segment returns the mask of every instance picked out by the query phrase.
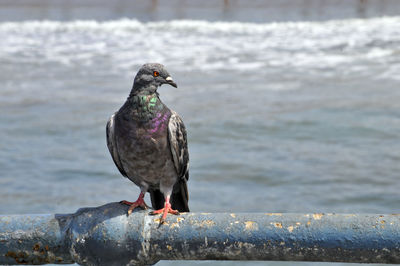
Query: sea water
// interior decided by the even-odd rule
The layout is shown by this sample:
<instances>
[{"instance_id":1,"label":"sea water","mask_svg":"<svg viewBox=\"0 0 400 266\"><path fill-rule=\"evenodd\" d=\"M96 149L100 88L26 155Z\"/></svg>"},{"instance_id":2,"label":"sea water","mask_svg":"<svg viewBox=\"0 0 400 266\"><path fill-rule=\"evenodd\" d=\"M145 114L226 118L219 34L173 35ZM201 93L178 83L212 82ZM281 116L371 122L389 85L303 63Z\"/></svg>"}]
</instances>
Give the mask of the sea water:
<instances>
[{"instance_id":1,"label":"sea water","mask_svg":"<svg viewBox=\"0 0 400 266\"><path fill-rule=\"evenodd\" d=\"M139 189L119 173L108 152L105 139L105 126L109 116L122 105L129 93L134 76L144 62L159 62L164 64L178 85L178 89L165 85L159 88L160 98L172 109L180 113L187 128L190 156L189 204L193 212L300 212L398 213L400 200L400 74L400 16L360 18L304 22L271 22L259 23L194 20L142 21L124 18L103 21L93 20L58 21L54 20L4 21L0 25L0 214L49 213L68 213L87 206L97 206L114 201L137 199Z\"/></svg>"}]
</instances>

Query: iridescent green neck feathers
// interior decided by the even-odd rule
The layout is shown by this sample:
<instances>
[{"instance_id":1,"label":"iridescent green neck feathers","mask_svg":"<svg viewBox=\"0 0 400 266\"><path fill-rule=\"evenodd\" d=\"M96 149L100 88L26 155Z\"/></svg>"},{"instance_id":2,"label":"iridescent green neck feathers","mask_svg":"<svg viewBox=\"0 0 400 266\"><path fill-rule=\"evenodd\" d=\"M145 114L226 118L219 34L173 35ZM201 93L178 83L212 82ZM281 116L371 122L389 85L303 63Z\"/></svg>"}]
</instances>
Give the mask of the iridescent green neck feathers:
<instances>
[{"instance_id":1,"label":"iridescent green neck feathers","mask_svg":"<svg viewBox=\"0 0 400 266\"><path fill-rule=\"evenodd\" d=\"M157 93L152 93L154 94L136 94L131 96L128 100L130 102L132 109L133 107L134 115L136 116L141 120L148 120L153 118L154 117L163 110L165 106L164 105L159 98Z\"/></svg>"}]
</instances>

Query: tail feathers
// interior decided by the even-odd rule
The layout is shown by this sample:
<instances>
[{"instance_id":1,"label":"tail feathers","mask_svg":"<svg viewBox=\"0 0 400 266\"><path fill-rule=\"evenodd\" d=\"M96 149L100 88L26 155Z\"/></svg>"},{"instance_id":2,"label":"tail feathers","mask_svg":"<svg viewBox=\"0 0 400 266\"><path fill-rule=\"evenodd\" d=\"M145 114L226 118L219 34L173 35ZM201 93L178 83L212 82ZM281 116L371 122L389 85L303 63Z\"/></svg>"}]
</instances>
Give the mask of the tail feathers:
<instances>
[{"instance_id":1,"label":"tail feathers","mask_svg":"<svg viewBox=\"0 0 400 266\"><path fill-rule=\"evenodd\" d=\"M186 179L181 179L174 187L173 192L170 198L170 201L172 209L177 210L180 212L189 212L188 200L189 200L188 190L187 188ZM156 210L164 208L165 201L163 193L161 193L161 191L157 189L158 190L149 190L150 195L152 204L152 207Z\"/></svg>"},{"instance_id":2,"label":"tail feathers","mask_svg":"<svg viewBox=\"0 0 400 266\"><path fill-rule=\"evenodd\" d=\"M164 201L165 203L164 197L160 190L156 189L157 190L149 190L151 201L153 209L158 210L163 208L164 206Z\"/></svg>"},{"instance_id":3,"label":"tail feathers","mask_svg":"<svg viewBox=\"0 0 400 266\"><path fill-rule=\"evenodd\" d=\"M178 188L176 193L172 193L171 198L171 202L172 208L181 212L190 212L188 204L189 196L187 187L187 183L186 179L180 179L180 181L175 185L180 187Z\"/></svg>"}]
</instances>

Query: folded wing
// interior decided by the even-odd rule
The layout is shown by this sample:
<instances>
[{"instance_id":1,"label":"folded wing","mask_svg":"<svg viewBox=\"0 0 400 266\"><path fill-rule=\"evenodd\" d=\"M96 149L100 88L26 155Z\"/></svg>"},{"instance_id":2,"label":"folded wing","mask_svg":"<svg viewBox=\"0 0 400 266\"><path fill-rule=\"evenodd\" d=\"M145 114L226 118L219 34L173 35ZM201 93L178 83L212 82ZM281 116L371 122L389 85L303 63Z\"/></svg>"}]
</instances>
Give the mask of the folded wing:
<instances>
[{"instance_id":1,"label":"folded wing","mask_svg":"<svg viewBox=\"0 0 400 266\"><path fill-rule=\"evenodd\" d=\"M169 120L168 129L168 138L171 150L173 160L178 176L178 181L175 185L171 197L171 203L172 207L182 212L189 212L188 202L189 196L187 186L187 182L189 178L189 156L187 142L187 135L185 127L182 120L176 112L172 111L172 114Z\"/></svg>"},{"instance_id":2,"label":"folded wing","mask_svg":"<svg viewBox=\"0 0 400 266\"><path fill-rule=\"evenodd\" d=\"M107 141L107 145L110 153L115 164L123 176L128 177L122 165L118 151L117 142L116 144L114 131L115 129L115 122L114 124L116 112L110 118L107 123L106 129Z\"/></svg>"}]
</instances>

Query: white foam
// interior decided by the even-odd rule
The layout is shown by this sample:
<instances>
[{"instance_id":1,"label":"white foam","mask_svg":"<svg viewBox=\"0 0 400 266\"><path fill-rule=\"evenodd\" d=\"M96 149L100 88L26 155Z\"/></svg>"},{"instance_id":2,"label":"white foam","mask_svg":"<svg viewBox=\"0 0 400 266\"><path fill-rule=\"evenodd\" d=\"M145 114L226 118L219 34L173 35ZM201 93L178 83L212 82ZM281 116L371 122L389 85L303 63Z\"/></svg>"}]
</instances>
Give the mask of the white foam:
<instances>
[{"instance_id":1,"label":"white foam","mask_svg":"<svg viewBox=\"0 0 400 266\"><path fill-rule=\"evenodd\" d=\"M383 17L381 18L337 20L323 22L303 22L269 23L262 24L234 22L214 22L187 20L152 22L144 23L136 20L126 19L102 22L94 21L33 21L0 23L0 57L15 61L36 61L57 63L72 67L96 65L100 61L106 59L114 70L128 69L148 61L162 61L173 67L184 65L188 71L193 69L204 71L228 69L245 72L270 66L314 69L320 67L338 67L353 64L356 69L358 60L362 65L366 60L383 62L397 52L400 41L400 17Z\"/></svg>"}]
</instances>

